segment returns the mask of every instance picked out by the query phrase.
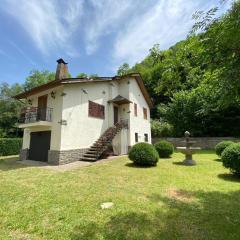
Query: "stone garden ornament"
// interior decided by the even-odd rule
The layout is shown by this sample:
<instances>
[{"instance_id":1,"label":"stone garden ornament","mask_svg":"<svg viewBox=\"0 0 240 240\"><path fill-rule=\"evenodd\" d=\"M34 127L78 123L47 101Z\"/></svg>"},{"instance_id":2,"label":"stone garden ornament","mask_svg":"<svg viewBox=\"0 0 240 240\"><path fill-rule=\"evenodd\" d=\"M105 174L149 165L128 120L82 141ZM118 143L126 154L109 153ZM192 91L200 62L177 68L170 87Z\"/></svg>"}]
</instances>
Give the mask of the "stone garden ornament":
<instances>
[{"instance_id":1,"label":"stone garden ornament","mask_svg":"<svg viewBox=\"0 0 240 240\"><path fill-rule=\"evenodd\" d=\"M195 162L192 158L192 155L198 151L198 150L202 150L201 149L200 147L192 147L192 145L196 142L194 141L190 141L190 134L187 130L184 134L185 136L185 145L186 143L185 147L177 147L177 151L178 149L181 153L185 154L185 158L183 162L184 166L185 165L191 166L196 165L196 160Z\"/></svg>"}]
</instances>

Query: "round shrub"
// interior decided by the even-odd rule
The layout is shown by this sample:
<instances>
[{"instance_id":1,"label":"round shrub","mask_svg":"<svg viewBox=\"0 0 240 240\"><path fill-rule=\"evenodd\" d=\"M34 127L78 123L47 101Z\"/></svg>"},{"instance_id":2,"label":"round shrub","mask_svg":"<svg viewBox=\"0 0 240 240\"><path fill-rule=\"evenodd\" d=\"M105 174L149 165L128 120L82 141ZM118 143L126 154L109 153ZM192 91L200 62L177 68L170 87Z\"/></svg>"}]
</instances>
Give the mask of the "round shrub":
<instances>
[{"instance_id":1,"label":"round shrub","mask_svg":"<svg viewBox=\"0 0 240 240\"><path fill-rule=\"evenodd\" d=\"M157 164L159 157L157 152L155 148L151 144L145 143L137 143L131 148L128 155L129 159L133 161L136 165L145 166L154 166Z\"/></svg>"},{"instance_id":2,"label":"round shrub","mask_svg":"<svg viewBox=\"0 0 240 240\"><path fill-rule=\"evenodd\" d=\"M167 158L171 156L174 150L174 149L173 145L170 142L163 140L158 142L155 145L155 147L158 153L161 158Z\"/></svg>"},{"instance_id":3,"label":"round shrub","mask_svg":"<svg viewBox=\"0 0 240 240\"><path fill-rule=\"evenodd\" d=\"M240 175L240 143L234 143L232 144L226 148L225 149L222 153L222 158L223 166L230 169L234 174Z\"/></svg>"},{"instance_id":4,"label":"round shrub","mask_svg":"<svg viewBox=\"0 0 240 240\"><path fill-rule=\"evenodd\" d=\"M227 147L234 143L235 142L229 141L223 141L219 143L215 146L215 148L216 154L221 157L222 153L226 147Z\"/></svg>"}]
</instances>

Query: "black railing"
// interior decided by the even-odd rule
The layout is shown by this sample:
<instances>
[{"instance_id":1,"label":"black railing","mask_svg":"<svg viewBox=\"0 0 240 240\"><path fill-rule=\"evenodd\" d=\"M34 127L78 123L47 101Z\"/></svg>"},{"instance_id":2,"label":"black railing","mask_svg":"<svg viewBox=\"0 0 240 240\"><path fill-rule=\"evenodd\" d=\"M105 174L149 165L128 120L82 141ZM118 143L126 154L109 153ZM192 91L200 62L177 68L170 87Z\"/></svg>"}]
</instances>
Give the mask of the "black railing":
<instances>
[{"instance_id":1,"label":"black railing","mask_svg":"<svg viewBox=\"0 0 240 240\"><path fill-rule=\"evenodd\" d=\"M32 123L40 121L46 121L51 122L52 120L52 115L53 109L51 108L44 108L32 107L28 107L30 108L25 108L21 110L20 118L19 119L19 123Z\"/></svg>"}]
</instances>

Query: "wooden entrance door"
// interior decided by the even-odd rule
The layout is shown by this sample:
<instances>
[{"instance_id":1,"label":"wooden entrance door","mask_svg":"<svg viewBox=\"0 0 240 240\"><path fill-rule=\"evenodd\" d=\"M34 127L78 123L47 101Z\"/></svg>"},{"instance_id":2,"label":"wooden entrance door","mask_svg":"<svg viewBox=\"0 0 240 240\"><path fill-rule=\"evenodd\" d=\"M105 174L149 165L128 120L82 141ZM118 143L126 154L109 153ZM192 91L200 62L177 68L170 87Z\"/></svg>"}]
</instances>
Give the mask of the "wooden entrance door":
<instances>
[{"instance_id":1,"label":"wooden entrance door","mask_svg":"<svg viewBox=\"0 0 240 240\"><path fill-rule=\"evenodd\" d=\"M42 161L46 162L47 160L48 162L48 150L50 149L50 145L51 131L43 131L39 132L32 132L30 136L30 141L29 156L29 160Z\"/></svg>"},{"instance_id":2,"label":"wooden entrance door","mask_svg":"<svg viewBox=\"0 0 240 240\"><path fill-rule=\"evenodd\" d=\"M114 126L118 121L118 107L114 106Z\"/></svg>"},{"instance_id":3,"label":"wooden entrance door","mask_svg":"<svg viewBox=\"0 0 240 240\"><path fill-rule=\"evenodd\" d=\"M47 101L48 95L45 95L38 97L38 120L46 121L46 117L47 105Z\"/></svg>"}]
</instances>

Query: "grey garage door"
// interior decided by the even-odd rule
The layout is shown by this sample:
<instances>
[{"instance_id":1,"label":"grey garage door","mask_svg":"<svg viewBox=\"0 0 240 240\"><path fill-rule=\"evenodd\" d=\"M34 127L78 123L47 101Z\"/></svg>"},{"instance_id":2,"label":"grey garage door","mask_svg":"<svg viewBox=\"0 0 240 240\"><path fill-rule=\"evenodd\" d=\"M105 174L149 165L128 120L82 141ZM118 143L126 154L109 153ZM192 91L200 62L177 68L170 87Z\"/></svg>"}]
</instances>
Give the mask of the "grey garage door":
<instances>
[{"instance_id":1,"label":"grey garage door","mask_svg":"<svg viewBox=\"0 0 240 240\"><path fill-rule=\"evenodd\" d=\"M46 162L48 159L48 150L50 149L50 145L51 131L42 131L40 132L32 132L30 137L30 141L29 158L31 160L42 161Z\"/></svg>"}]
</instances>

